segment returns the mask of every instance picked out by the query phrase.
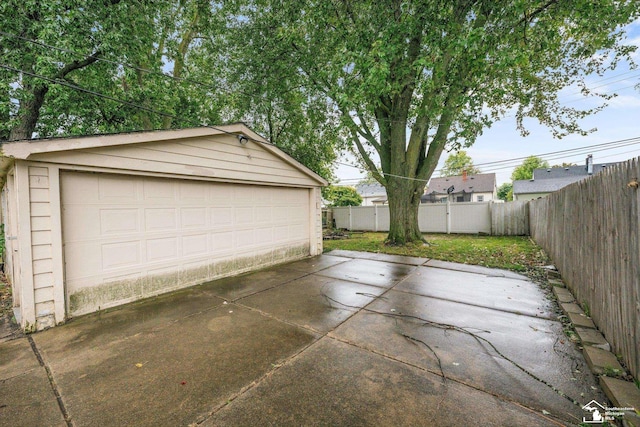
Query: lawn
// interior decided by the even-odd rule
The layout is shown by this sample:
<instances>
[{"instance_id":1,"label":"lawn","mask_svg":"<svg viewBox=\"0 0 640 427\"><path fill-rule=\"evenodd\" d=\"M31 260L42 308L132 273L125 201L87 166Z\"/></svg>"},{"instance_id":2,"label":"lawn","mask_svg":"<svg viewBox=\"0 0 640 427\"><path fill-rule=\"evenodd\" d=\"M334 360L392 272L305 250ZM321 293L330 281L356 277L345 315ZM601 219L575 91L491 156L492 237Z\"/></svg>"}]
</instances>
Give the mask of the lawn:
<instances>
[{"instance_id":1,"label":"lawn","mask_svg":"<svg viewBox=\"0 0 640 427\"><path fill-rule=\"evenodd\" d=\"M416 244L402 247L388 246L384 244L386 233L348 233L349 237L345 239L335 240L324 240L324 252L336 249L394 254L419 257L505 269L521 272L533 272L536 268L551 263L542 249L537 246L529 237L511 236L448 235L444 234L424 234L428 244Z\"/></svg>"}]
</instances>

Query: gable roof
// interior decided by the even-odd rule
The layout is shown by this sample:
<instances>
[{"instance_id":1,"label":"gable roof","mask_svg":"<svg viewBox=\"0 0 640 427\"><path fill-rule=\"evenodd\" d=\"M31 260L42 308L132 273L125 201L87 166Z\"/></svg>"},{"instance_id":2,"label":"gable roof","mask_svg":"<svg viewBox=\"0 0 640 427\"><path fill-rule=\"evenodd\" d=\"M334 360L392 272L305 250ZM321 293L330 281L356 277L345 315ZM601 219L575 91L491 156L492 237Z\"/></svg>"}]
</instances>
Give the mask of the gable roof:
<instances>
[{"instance_id":1,"label":"gable roof","mask_svg":"<svg viewBox=\"0 0 640 427\"><path fill-rule=\"evenodd\" d=\"M569 176L552 179L524 180L517 180L513 182L513 193L516 194L541 193L548 193L556 191L578 181L588 178L588 176L578 176Z\"/></svg>"},{"instance_id":2,"label":"gable roof","mask_svg":"<svg viewBox=\"0 0 640 427\"><path fill-rule=\"evenodd\" d=\"M590 176L587 171L586 165L578 165L578 166L543 168L535 169L533 172L533 180L548 179L555 179L575 176L584 177ZM593 164L593 171L591 175L596 174L617 163L610 163L608 164Z\"/></svg>"},{"instance_id":3,"label":"gable roof","mask_svg":"<svg viewBox=\"0 0 640 427\"><path fill-rule=\"evenodd\" d=\"M378 183L373 183L369 184L360 184L356 186L356 190L360 196L365 197L386 197L387 193L384 187Z\"/></svg>"},{"instance_id":4,"label":"gable roof","mask_svg":"<svg viewBox=\"0 0 640 427\"><path fill-rule=\"evenodd\" d=\"M493 193L496 186L496 173L487 173L485 174L468 175L466 179L462 176L456 176L432 178L425 190L425 194L447 194L447 189L453 186L455 190L450 194L469 193Z\"/></svg>"},{"instance_id":5,"label":"gable roof","mask_svg":"<svg viewBox=\"0 0 640 427\"><path fill-rule=\"evenodd\" d=\"M326 180L284 152L242 123L236 123L228 125L166 130L162 130L86 136L42 139L11 141L5 142L0 145L0 172L4 175L12 163L14 159L29 160L36 160L44 156L49 157L60 156L92 150L99 150L125 148L138 146L144 144L159 144L179 140L217 136L223 136L227 138L238 138L238 146L251 140L251 145L263 150L292 167L300 173L323 186L328 184ZM241 135L246 142L240 141Z\"/></svg>"}]
</instances>

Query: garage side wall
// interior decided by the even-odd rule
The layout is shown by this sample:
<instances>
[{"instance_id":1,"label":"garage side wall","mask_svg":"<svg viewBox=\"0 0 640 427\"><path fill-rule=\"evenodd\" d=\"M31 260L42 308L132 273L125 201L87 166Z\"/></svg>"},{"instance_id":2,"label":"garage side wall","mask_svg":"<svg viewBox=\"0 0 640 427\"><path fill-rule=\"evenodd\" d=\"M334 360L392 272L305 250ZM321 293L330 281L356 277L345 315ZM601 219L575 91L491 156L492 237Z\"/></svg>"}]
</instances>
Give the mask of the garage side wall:
<instances>
[{"instance_id":1,"label":"garage side wall","mask_svg":"<svg viewBox=\"0 0 640 427\"><path fill-rule=\"evenodd\" d=\"M60 246L59 185L57 168L35 164L22 165L21 170L26 169L28 178L28 210L30 233L30 245L24 245L24 250L30 250L30 258L31 268L21 273L28 274L28 278L23 277L23 290L26 295L33 295L33 306L22 307L24 327L29 328L32 324L38 330L53 326L64 321L65 312L64 307L64 290L62 280L62 254ZM24 215L19 221L25 221Z\"/></svg>"}]
</instances>

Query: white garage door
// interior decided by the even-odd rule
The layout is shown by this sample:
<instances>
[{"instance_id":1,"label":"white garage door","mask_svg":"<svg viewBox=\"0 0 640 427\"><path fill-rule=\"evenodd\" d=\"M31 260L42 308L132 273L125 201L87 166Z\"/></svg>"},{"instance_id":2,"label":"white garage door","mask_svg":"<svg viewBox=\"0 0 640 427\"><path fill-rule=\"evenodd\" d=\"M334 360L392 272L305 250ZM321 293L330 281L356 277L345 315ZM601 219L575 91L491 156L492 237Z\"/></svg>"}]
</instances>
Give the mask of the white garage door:
<instances>
[{"instance_id":1,"label":"white garage door","mask_svg":"<svg viewBox=\"0 0 640 427\"><path fill-rule=\"evenodd\" d=\"M68 314L81 314L186 286L212 278L236 273L309 253L309 189L258 186L94 173L62 172L61 177L63 238L65 262L65 279Z\"/></svg>"}]
</instances>

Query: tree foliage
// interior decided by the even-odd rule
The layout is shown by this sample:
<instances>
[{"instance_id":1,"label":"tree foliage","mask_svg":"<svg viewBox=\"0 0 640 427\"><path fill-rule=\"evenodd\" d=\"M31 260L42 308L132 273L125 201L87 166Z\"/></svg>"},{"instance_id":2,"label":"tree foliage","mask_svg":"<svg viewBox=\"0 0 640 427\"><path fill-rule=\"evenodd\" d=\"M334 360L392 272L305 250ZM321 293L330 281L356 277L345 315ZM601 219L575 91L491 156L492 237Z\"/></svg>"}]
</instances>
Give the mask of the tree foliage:
<instances>
[{"instance_id":1,"label":"tree foliage","mask_svg":"<svg viewBox=\"0 0 640 427\"><path fill-rule=\"evenodd\" d=\"M545 160L542 159L536 156L528 156L523 162L523 163L515 168L511 176L512 181L521 180L528 180L533 178L533 171L536 169L545 168L549 168L549 163Z\"/></svg>"},{"instance_id":2,"label":"tree foliage","mask_svg":"<svg viewBox=\"0 0 640 427\"><path fill-rule=\"evenodd\" d=\"M513 199L513 184L508 182L504 183L498 187L497 191L497 195L500 200L507 201L512 201Z\"/></svg>"},{"instance_id":3,"label":"tree foliage","mask_svg":"<svg viewBox=\"0 0 640 427\"><path fill-rule=\"evenodd\" d=\"M329 186L324 188L322 192L323 196L330 204L330 206L336 207L343 206L360 206L362 202L362 198L353 187L341 186Z\"/></svg>"},{"instance_id":4,"label":"tree foliage","mask_svg":"<svg viewBox=\"0 0 640 427\"><path fill-rule=\"evenodd\" d=\"M241 16L251 18L237 22L263 51L254 59L266 67L276 63L302 75L300 82L314 94L323 94L333 118L337 114L349 135L351 146L371 171L376 180L386 187L389 200L391 223L388 241L397 244L422 239L417 220L417 212L423 187L432 174L444 149L457 149L471 145L481 132L511 109L515 109L518 128L526 135L525 118L534 118L551 129L555 136L584 132L577 120L598 109L584 111L559 103L558 92L567 86L578 85L588 94L583 76L593 73L601 73L629 55L633 48L620 45L624 35L618 28L636 18L640 5L634 1L605 0L601 1L579 0L569 2L522 0L499 2L465 0L455 1L351 1L347 2L255 0L245 6Z\"/></svg>"},{"instance_id":5,"label":"tree foliage","mask_svg":"<svg viewBox=\"0 0 640 427\"><path fill-rule=\"evenodd\" d=\"M461 175L465 172L470 175L482 173L479 168L475 167L472 159L465 150L459 150L458 152L449 155L445 161L441 173L442 176L457 176Z\"/></svg>"},{"instance_id":6,"label":"tree foliage","mask_svg":"<svg viewBox=\"0 0 640 427\"><path fill-rule=\"evenodd\" d=\"M204 124L216 125L224 122L245 121L272 142L327 179L332 178L332 165L340 148L340 130L328 119L326 103L298 83L300 76L276 64L269 68L262 67L251 59L261 54L260 46L247 44L246 35L232 24L238 6L200 0L111 0L107 1L79 0L71 3L60 0L33 1L4 0L0 7L0 140L143 130L192 127ZM279 83L278 91L274 90L275 81Z\"/></svg>"}]
</instances>

